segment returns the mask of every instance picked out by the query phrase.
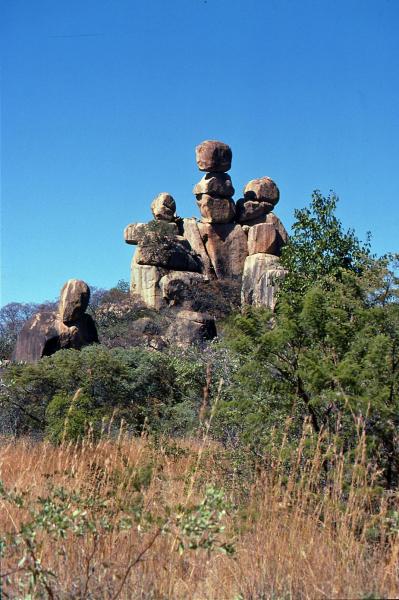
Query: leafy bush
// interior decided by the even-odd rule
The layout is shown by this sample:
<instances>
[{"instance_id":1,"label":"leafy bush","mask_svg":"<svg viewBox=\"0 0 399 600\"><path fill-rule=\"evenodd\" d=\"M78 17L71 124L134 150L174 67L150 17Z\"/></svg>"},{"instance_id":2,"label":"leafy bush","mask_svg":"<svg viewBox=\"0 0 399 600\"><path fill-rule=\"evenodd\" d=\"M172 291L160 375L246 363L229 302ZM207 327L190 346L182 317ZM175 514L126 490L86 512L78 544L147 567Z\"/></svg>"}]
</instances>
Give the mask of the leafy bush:
<instances>
[{"instance_id":1,"label":"leafy bush","mask_svg":"<svg viewBox=\"0 0 399 600\"><path fill-rule=\"evenodd\" d=\"M65 405L76 392L78 388L82 390L85 406L93 418L99 415L108 416L115 414L117 423L123 419L135 430L140 429L147 420L152 427L158 427L169 406L179 402L181 395L175 383L176 375L172 363L162 354L137 348L127 349L118 348L108 349L98 344L80 350L63 350L32 365L26 364L10 365L3 374L5 387L2 396L2 403L19 411L18 422L16 426L17 432L29 431L33 428L45 430L49 415L56 415L59 410L65 410ZM55 395L60 395L57 400L46 416L46 412ZM90 400L90 410L85 401Z\"/></svg>"},{"instance_id":2,"label":"leafy bush","mask_svg":"<svg viewBox=\"0 0 399 600\"><path fill-rule=\"evenodd\" d=\"M377 462L384 475L384 483L390 487L399 482L399 439L397 434L399 423L399 281L392 266L392 257L373 260L351 231L345 234L340 223L334 214L336 198L323 198L316 192L310 210L298 211L293 237L287 247L284 264L297 271L290 273L280 292L275 313L250 307L231 319L226 329L226 344L236 353L241 365L230 392L230 398L223 402L218 415L218 424L242 443L247 443L258 457L265 453L273 436L288 437L293 445L297 444L305 421L309 418L315 434L325 431L335 438L350 461L357 429L362 424L367 432L369 458Z\"/></svg>"},{"instance_id":3,"label":"leafy bush","mask_svg":"<svg viewBox=\"0 0 399 600\"><path fill-rule=\"evenodd\" d=\"M92 400L79 389L72 397L62 392L55 394L47 407L45 414L46 424L46 437L54 443L58 443L62 441L78 441L84 438L90 428L90 433L98 435L101 431L102 417L104 410L94 410Z\"/></svg>"}]
</instances>

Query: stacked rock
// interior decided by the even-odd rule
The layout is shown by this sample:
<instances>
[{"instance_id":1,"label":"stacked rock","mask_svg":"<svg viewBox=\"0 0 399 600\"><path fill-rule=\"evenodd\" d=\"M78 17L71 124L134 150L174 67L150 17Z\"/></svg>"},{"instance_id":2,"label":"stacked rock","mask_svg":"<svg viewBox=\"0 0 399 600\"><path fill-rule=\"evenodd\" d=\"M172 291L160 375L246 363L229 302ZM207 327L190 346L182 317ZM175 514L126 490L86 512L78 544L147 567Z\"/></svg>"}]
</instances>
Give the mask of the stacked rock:
<instances>
[{"instance_id":1,"label":"stacked rock","mask_svg":"<svg viewBox=\"0 0 399 600\"><path fill-rule=\"evenodd\" d=\"M237 201L237 223L252 225L265 221L265 217L272 211L279 200L280 195L278 187L273 180L268 177L261 178L252 180L248 182L244 189L244 197Z\"/></svg>"},{"instance_id":2,"label":"stacked rock","mask_svg":"<svg viewBox=\"0 0 399 600\"><path fill-rule=\"evenodd\" d=\"M197 199L197 203L201 214L201 219L203 223L210 223L223 224L233 222L235 218L235 204L232 198L234 194L234 190L230 176L226 172L231 169L232 151L228 145L218 141L212 140L207 140L196 146L196 159L199 169L206 172L203 178L194 186L193 192Z\"/></svg>"},{"instance_id":3,"label":"stacked rock","mask_svg":"<svg viewBox=\"0 0 399 600\"><path fill-rule=\"evenodd\" d=\"M134 223L127 226L124 232L125 242L138 246L132 260L131 273L131 293L141 298L148 307L158 309L169 307L172 311L169 325L162 341L167 345L170 343L185 346L211 339L216 336L216 328L214 319L208 315L194 311L186 300L188 290L192 290L196 284L209 281L205 274L208 270L205 265L207 258L195 223L188 219L182 220L176 217L176 204L171 194L161 193L152 201L151 208L155 222L162 222L161 235L157 235L155 227L142 223ZM180 235L184 231L185 235Z\"/></svg>"},{"instance_id":4,"label":"stacked rock","mask_svg":"<svg viewBox=\"0 0 399 600\"><path fill-rule=\"evenodd\" d=\"M248 255L244 265L241 295L242 304L264 305L274 309L276 293L276 286L285 273L279 262L279 258L283 245L287 242L288 236L286 231L281 222L272 211L279 200L279 189L273 180L268 177L264 177L252 180L244 187L244 197L237 202L237 219L247 231L248 237Z\"/></svg>"},{"instance_id":5,"label":"stacked rock","mask_svg":"<svg viewBox=\"0 0 399 600\"><path fill-rule=\"evenodd\" d=\"M231 168L232 156L231 148L225 143L214 140L207 140L196 146L196 161L200 171L206 171L205 175L194 187L193 192L196 197L201 216L200 222L195 224L184 221L184 233L196 247L197 252L201 255L206 272L208 276L220 279L237 279L241 277L245 259L248 253L246 236L242 228L235 223L236 209L233 198L234 190L231 178L226 172Z\"/></svg>"},{"instance_id":6,"label":"stacked rock","mask_svg":"<svg viewBox=\"0 0 399 600\"><path fill-rule=\"evenodd\" d=\"M67 281L61 290L60 299L57 311L42 311L34 315L23 327L18 337L13 357L13 361L32 363L36 362L44 356L49 356L58 350L67 348L80 349L85 345L98 342L98 336L95 324L91 316L85 313L90 297L90 289L84 281L73 279Z\"/></svg>"},{"instance_id":7,"label":"stacked rock","mask_svg":"<svg viewBox=\"0 0 399 600\"><path fill-rule=\"evenodd\" d=\"M139 240L143 238L144 224L131 224L125 230L125 242L139 245L132 263L131 289L133 294L138 294L148 306L159 308L166 305L170 306L181 293L182 288L191 288L201 281L213 279L242 281L242 303L274 306L276 281L285 274L278 260L283 246L287 241L287 232L278 217L272 212L279 200L280 194L276 183L269 177L250 180L244 189L242 198L235 204L233 199L234 189L231 179L227 172L231 169L232 157L231 147L221 141L206 140L196 147L196 160L199 170L206 173L193 189L201 215L200 221L194 218L179 219L175 215L176 205L170 194L162 193L152 202L152 211L155 219L169 225L175 243L157 251L152 247L147 247ZM196 324L201 321L196 316Z\"/></svg>"}]
</instances>

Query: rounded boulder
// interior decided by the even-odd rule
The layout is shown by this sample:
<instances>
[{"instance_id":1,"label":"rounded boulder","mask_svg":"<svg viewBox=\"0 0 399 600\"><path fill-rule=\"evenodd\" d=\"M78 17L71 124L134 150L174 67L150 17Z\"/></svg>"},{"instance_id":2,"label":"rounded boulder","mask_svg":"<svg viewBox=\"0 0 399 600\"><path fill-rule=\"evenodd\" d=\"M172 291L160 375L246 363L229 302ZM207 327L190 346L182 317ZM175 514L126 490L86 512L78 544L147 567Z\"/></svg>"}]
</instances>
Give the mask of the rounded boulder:
<instances>
[{"instance_id":1,"label":"rounded boulder","mask_svg":"<svg viewBox=\"0 0 399 600\"><path fill-rule=\"evenodd\" d=\"M168 193L160 193L153 201L151 205L151 210L153 215L156 220L168 221L169 222L173 221L175 217L176 208L176 204L174 198Z\"/></svg>"},{"instance_id":2,"label":"rounded boulder","mask_svg":"<svg viewBox=\"0 0 399 600\"><path fill-rule=\"evenodd\" d=\"M222 142L214 140L207 140L196 146L196 160L198 167L201 171L216 172L225 172L231 169L232 155L231 148L226 144Z\"/></svg>"},{"instance_id":3,"label":"rounded boulder","mask_svg":"<svg viewBox=\"0 0 399 600\"><path fill-rule=\"evenodd\" d=\"M248 182L244 189L244 199L249 200L265 202L269 203L275 206L279 200L279 190L275 182L270 177L261 177L263 178L254 179Z\"/></svg>"}]
</instances>

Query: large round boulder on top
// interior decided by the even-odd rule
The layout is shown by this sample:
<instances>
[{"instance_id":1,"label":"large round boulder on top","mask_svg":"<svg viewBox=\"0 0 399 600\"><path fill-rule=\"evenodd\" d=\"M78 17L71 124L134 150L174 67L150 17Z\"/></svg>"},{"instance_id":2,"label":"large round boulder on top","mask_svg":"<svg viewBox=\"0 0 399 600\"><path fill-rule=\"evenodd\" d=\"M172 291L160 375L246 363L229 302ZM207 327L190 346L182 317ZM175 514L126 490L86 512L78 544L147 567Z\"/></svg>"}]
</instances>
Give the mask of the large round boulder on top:
<instances>
[{"instance_id":1,"label":"large round boulder on top","mask_svg":"<svg viewBox=\"0 0 399 600\"><path fill-rule=\"evenodd\" d=\"M231 148L226 144L222 142L214 140L207 140L196 146L196 161L198 166L201 171L216 172L226 172L231 168L232 154Z\"/></svg>"},{"instance_id":2,"label":"large round boulder on top","mask_svg":"<svg viewBox=\"0 0 399 600\"><path fill-rule=\"evenodd\" d=\"M230 177L227 173L209 172L193 187L193 194L197 196L204 194L208 194L217 198L229 198L233 196L235 191Z\"/></svg>"},{"instance_id":3,"label":"large round boulder on top","mask_svg":"<svg viewBox=\"0 0 399 600\"><path fill-rule=\"evenodd\" d=\"M269 203L275 206L279 200L279 190L275 182L270 177L263 177L261 178L252 180L248 182L244 189L244 196L245 200L255 200Z\"/></svg>"},{"instance_id":4,"label":"large round boulder on top","mask_svg":"<svg viewBox=\"0 0 399 600\"><path fill-rule=\"evenodd\" d=\"M80 319L86 311L90 298L90 290L88 285L84 281L75 279L69 279L64 285L61 291L59 305L59 315L63 323L71 323Z\"/></svg>"},{"instance_id":5,"label":"large round boulder on top","mask_svg":"<svg viewBox=\"0 0 399 600\"><path fill-rule=\"evenodd\" d=\"M151 205L151 209L154 217L156 220L169 221L173 221L175 217L176 208L176 204L174 198L168 193L160 193L153 201Z\"/></svg>"}]
</instances>

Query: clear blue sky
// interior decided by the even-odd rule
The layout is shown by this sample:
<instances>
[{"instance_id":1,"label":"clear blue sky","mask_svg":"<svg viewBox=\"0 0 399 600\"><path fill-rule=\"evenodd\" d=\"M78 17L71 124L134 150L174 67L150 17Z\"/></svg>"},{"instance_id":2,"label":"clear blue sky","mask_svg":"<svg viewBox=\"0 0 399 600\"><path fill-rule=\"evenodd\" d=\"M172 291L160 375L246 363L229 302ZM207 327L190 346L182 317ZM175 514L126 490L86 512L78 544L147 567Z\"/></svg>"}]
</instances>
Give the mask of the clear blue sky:
<instances>
[{"instance_id":1,"label":"clear blue sky","mask_svg":"<svg viewBox=\"0 0 399 600\"><path fill-rule=\"evenodd\" d=\"M246 181L266 174L276 180L282 196L276 211L289 229L294 209L307 204L313 189L334 190L340 196L339 215L347 227L353 226L361 238L371 229L376 253L398 250L399 208L399 0L1 0L1 179L2 207L1 302L55 299L63 282L74 276L100 287L112 287L120 278L128 279L132 247L123 244L122 231L127 222L149 220L151 199L162 190L174 194L181 216L198 215L191 187L201 178L194 159L194 146L204 139L220 139L233 146L232 177L238 199Z\"/></svg>"}]
</instances>

